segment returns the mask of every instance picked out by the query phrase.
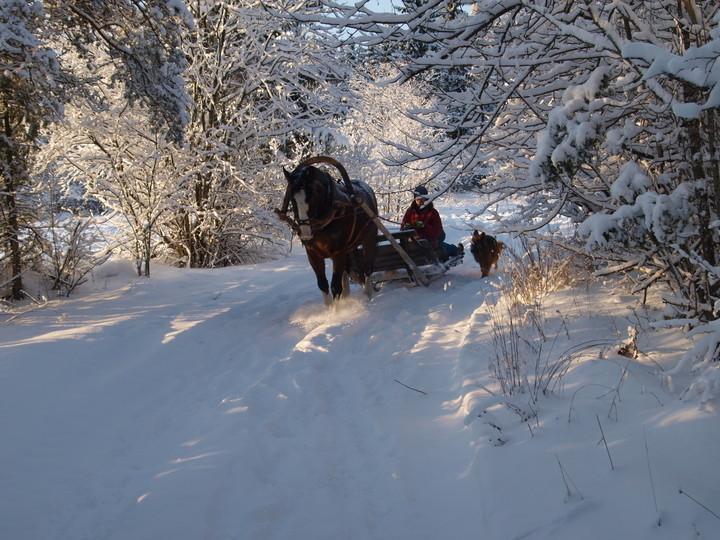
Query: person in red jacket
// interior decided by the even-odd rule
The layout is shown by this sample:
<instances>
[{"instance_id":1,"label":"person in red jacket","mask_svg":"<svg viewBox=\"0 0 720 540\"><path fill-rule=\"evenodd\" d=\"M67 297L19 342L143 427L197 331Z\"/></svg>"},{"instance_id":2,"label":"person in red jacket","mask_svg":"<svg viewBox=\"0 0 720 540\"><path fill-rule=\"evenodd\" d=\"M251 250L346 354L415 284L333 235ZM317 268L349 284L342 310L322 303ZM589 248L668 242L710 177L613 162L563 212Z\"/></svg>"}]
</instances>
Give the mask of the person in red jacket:
<instances>
[{"instance_id":1,"label":"person in red jacket","mask_svg":"<svg viewBox=\"0 0 720 540\"><path fill-rule=\"evenodd\" d=\"M419 237L428 240L431 245L438 253L442 261L450 257L454 257L463 253L462 243L457 246L445 243L445 234L440 216L433 203L429 201L428 191L424 185L418 185L413 192L414 199L404 216L401 223L401 229L415 229Z\"/></svg>"}]
</instances>

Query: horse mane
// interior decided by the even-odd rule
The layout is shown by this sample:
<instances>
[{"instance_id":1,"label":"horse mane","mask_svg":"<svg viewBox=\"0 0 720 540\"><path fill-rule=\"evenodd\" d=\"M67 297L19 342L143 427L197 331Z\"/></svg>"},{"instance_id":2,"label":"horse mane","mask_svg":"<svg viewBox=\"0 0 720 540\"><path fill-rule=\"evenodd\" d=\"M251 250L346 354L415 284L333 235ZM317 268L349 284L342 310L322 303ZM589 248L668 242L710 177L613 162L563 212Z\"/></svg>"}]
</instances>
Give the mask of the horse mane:
<instances>
[{"instance_id":1,"label":"horse mane","mask_svg":"<svg viewBox=\"0 0 720 540\"><path fill-rule=\"evenodd\" d=\"M351 181L347 172L343 165L338 161L328 156L317 156L304 159L297 167L318 164L328 164L337 168L341 175L348 193L351 198L354 196L354 190Z\"/></svg>"}]
</instances>

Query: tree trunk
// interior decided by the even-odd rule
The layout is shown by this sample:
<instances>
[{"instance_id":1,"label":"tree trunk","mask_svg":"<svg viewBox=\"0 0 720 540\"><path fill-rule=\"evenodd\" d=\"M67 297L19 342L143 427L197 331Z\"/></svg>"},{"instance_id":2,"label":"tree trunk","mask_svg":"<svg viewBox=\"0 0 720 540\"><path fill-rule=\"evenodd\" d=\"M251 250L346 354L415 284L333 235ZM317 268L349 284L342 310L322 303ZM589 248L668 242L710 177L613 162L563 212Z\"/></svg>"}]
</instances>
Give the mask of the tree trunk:
<instances>
[{"instance_id":1,"label":"tree trunk","mask_svg":"<svg viewBox=\"0 0 720 540\"><path fill-rule=\"evenodd\" d=\"M6 181L5 205L7 209L7 220L6 225L7 229L8 249L10 253L11 265L11 270L13 278L11 296L14 299L19 300L23 298L22 271L22 267L21 252L19 238L19 226L14 182L10 181Z\"/></svg>"},{"instance_id":2,"label":"tree trunk","mask_svg":"<svg viewBox=\"0 0 720 540\"><path fill-rule=\"evenodd\" d=\"M712 109L704 112L704 130L707 136L709 156L709 160L708 167L710 175L712 178L712 191L710 199L714 215L720 216L720 157L718 154L718 146L717 131L718 127L716 115L716 111Z\"/></svg>"},{"instance_id":3,"label":"tree trunk","mask_svg":"<svg viewBox=\"0 0 720 540\"><path fill-rule=\"evenodd\" d=\"M715 245L710 225L712 217L713 195L713 187L712 171L708 174L705 164L705 156L712 151L713 143L707 130L708 124L698 119L683 120L683 126L687 134L687 145L686 158L691 168L693 180L703 186L695 192L699 195L696 201L698 211L697 216L700 242L699 247L700 254L707 263L712 266L716 265ZM702 318L713 319L712 309L709 305L711 294L707 272L702 271L693 278L690 288L695 290L695 301L707 307L700 309ZM697 103L702 102L702 90L688 82L682 82L682 99L688 103ZM690 34L682 23L682 6L678 4L681 25L680 35L685 52L693 45ZM685 6L688 18L691 22L696 22L692 2L686 0Z\"/></svg>"},{"instance_id":4,"label":"tree trunk","mask_svg":"<svg viewBox=\"0 0 720 540\"><path fill-rule=\"evenodd\" d=\"M10 263L12 278L11 298L18 300L23 299L22 268L22 262L19 235L19 225L16 192L22 170L20 158L13 147L13 135L8 111L6 110L3 120L5 140L2 144L4 163L3 162L4 189L2 193L2 197L6 220L4 224L7 247L10 254Z\"/></svg>"},{"instance_id":5,"label":"tree trunk","mask_svg":"<svg viewBox=\"0 0 720 540\"><path fill-rule=\"evenodd\" d=\"M151 235L149 226L144 235L144 267L145 277L150 277L150 260L152 247L151 244Z\"/></svg>"}]
</instances>

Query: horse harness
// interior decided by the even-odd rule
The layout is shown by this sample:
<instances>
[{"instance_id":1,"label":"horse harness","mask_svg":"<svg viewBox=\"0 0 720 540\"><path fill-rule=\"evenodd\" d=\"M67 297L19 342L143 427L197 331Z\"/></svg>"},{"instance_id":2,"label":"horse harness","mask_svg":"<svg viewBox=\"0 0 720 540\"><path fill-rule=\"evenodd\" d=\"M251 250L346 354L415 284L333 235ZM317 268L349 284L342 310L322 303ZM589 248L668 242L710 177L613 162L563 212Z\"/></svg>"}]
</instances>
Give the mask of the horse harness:
<instances>
[{"instance_id":1,"label":"horse harness","mask_svg":"<svg viewBox=\"0 0 720 540\"><path fill-rule=\"evenodd\" d=\"M332 181L327 184L326 195L332 209L327 217L320 219L314 218L300 219L294 203L293 208L294 218L290 218L287 214L289 204L292 197L292 185L287 186L282 209L276 211L279 217L288 223L295 234L300 238L300 226L305 225L309 226L313 235L317 232L322 230L335 221L347 217L346 210L351 209L353 213L353 223L349 237L351 241L347 246L352 246L340 251L339 253L353 249L356 242L372 220L367 220L363 226L358 228L358 214L366 214L354 201L354 195L350 195L348 202L336 200L336 192L337 186L336 182ZM300 241L306 247L314 238Z\"/></svg>"}]
</instances>

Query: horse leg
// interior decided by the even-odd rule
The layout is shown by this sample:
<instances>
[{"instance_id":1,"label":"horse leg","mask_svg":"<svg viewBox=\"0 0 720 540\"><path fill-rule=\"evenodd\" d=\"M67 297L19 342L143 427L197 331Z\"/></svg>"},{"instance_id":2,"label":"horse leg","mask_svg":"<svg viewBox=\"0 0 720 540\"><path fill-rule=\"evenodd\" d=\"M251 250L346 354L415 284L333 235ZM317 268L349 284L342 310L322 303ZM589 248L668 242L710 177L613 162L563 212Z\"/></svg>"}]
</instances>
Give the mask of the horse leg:
<instances>
[{"instance_id":1,"label":"horse leg","mask_svg":"<svg viewBox=\"0 0 720 540\"><path fill-rule=\"evenodd\" d=\"M350 276L347 272L343 272L342 283L342 292L341 296L344 298L349 297L350 293Z\"/></svg>"},{"instance_id":2,"label":"horse leg","mask_svg":"<svg viewBox=\"0 0 720 540\"><path fill-rule=\"evenodd\" d=\"M329 284L325 274L325 262L324 258L315 253L308 250L307 252L307 256L311 266L316 276L318 288L323 292L325 305L329 305L330 301L329 290Z\"/></svg>"},{"instance_id":3,"label":"horse leg","mask_svg":"<svg viewBox=\"0 0 720 540\"><path fill-rule=\"evenodd\" d=\"M331 288L333 299L337 299L342 293L346 262L346 257L341 256L339 257L333 258L333 273L331 283Z\"/></svg>"}]
</instances>

